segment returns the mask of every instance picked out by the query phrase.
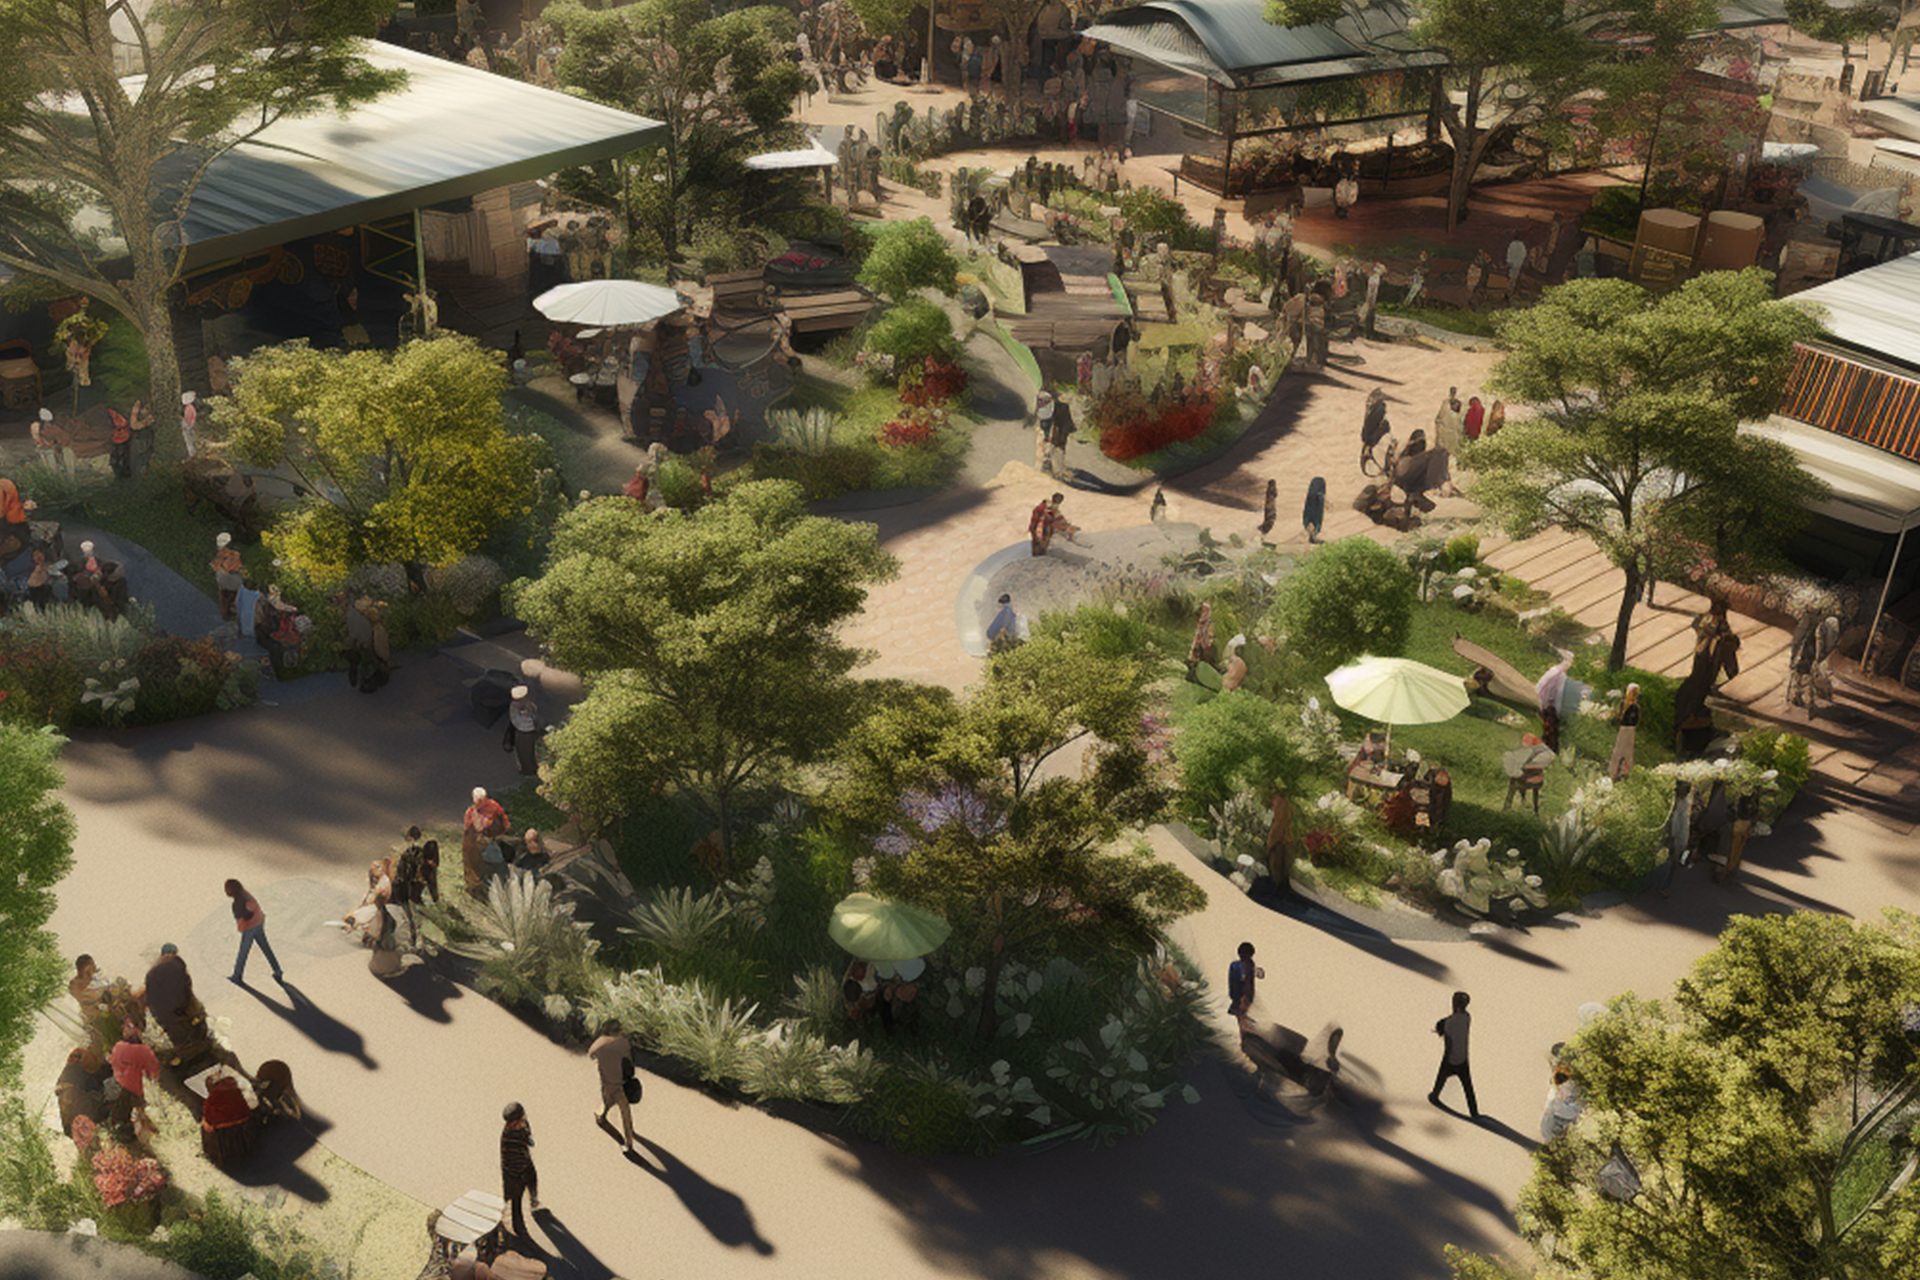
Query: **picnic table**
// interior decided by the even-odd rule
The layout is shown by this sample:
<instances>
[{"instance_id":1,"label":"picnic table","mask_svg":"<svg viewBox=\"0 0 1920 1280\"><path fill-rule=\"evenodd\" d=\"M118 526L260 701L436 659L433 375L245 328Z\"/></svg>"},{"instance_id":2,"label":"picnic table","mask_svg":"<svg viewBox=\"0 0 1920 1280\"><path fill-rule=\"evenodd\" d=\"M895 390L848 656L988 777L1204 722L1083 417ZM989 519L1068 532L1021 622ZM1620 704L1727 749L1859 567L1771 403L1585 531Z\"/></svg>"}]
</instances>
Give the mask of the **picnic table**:
<instances>
[{"instance_id":1,"label":"picnic table","mask_svg":"<svg viewBox=\"0 0 1920 1280\"><path fill-rule=\"evenodd\" d=\"M449 1256L469 1245L479 1246L500 1232L507 1205L500 1196L481 1190L470 1189L442 1209L434 1227L437 1245Z\"/></svg>"}]
</instances>

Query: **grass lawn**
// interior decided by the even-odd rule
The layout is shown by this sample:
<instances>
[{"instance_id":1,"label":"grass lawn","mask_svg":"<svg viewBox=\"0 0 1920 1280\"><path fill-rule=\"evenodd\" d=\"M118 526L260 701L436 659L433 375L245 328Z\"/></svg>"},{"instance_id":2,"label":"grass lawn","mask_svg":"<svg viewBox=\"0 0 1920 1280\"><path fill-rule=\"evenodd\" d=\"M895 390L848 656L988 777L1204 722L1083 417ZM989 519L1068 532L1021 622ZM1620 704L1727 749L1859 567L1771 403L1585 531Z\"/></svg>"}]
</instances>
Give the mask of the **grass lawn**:
<instances>
[{"instance_id":1,"label":"grass lawn","mask_svg":"<svg viewBox=\"0 0 1920 1280\"><path fill-rule=\"evenodd\" d=\"M1494 313L1473 311L1451 307L1427 305L1407 306L1403 304L1382 302L1380 309L1382 314L1407 319L1447 331L1481 337L1495 337Z\"/></svg>"},{"instance_id":2,"label":"grass lawn","mask_svg":"<svg viewBox=\"0 0 1920 1280\"><path fill-rule=\"evenodd\" d=\"M203 503L196 512L187 510L178 465L167 460L163 454L131 481L104 479L28 492L42 503L42 515L72 523L86 523L144 548L212 599L214 591L211 573L207 566L215 551L215 537L230 525L212 506ZM255 580L265 582L270 576L272 555L260 544L235 541ZM70 551L77 552L77 540L69 536Z\"/></svg>"}]
</instances>

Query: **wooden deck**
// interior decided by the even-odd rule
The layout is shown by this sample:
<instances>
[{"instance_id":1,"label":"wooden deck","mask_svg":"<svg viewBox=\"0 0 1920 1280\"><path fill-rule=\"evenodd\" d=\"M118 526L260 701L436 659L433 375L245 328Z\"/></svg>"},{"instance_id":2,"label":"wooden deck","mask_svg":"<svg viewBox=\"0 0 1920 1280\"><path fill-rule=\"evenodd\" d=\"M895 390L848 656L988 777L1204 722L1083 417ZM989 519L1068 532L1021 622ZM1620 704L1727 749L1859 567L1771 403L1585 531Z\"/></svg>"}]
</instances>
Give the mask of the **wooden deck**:
<instances>
[{"instance_id":1,"label":"wooden deck","mask_svg":"<svg viewBox=\"0 0 1920 1280\"><path fill-rule=\"evenodd\" d=\"M1785 695L1792 635L1786 629L1736 612L1730 616L1741 641L1739 675L1722 686L1719 695L1746 715L1780 724L1811 739L1816 774L1841 795L1898 829L1907 830L1920 823L1920 713L1847 677L1843 663L1835 703L1810 722L1805 710L1788 705ZM1604 639L1611 639L1625 577L1583 536L1552 529L1520 542L1497 536L1483 536L1481 554L1488 563L1553 596L1554 603ZM1684 676L1692 661L1692 619L1709 606L1705 597L1671 583L1657 585L1653 605L1640 604L1632 619L1626 658L1630 666L1677 678Z\"/></svg>"}]
</instances>

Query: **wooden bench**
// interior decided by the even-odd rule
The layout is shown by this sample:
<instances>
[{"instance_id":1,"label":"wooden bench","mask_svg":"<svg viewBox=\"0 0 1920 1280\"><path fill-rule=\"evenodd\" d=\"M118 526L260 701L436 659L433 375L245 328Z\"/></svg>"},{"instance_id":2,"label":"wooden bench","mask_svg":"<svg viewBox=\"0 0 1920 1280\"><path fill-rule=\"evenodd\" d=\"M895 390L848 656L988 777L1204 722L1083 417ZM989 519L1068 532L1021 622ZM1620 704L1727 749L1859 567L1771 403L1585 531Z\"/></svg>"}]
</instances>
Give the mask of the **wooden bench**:
<instances>
[{"instance_id":1,"label":"wooden bench","mask_svg":"<svg viewBox=\"0 0 1920 1280\"><path fill-rule=\"evenodd\" d=\"M764 316L768 312L763 268L750 270L710 274L706 280L712 292L712 310L715 317L728 319Z\"/></svg>"},{"instance_id":2,"label":"wooden bench","mask_svg":"<svg viewBox=\"0 0 1920 1280\"><path fill-rule=\"evenodd\" d=\"M826 293L776 296L774 307L787 321L793 334L835 332L853 328L863 322L874 306L874 299L862 290L845 290Z\"/></svg>"}]
</instances>

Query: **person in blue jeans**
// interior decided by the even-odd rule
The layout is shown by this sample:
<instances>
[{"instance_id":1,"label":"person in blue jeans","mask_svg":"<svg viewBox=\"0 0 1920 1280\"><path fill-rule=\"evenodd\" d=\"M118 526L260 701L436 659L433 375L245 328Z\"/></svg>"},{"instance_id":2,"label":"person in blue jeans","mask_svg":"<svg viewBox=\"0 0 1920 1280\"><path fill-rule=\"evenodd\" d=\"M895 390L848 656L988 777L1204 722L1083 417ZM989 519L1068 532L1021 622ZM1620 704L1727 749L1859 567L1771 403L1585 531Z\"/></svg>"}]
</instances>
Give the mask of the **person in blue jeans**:
<instances>
[{"instance_id":1,"label":"person in blue jeans","mask_svg":"<svg viewBox=\"0 0 1920 1280\"><path fill-rule=\"evenodd\" d=\"M265 914L258 902L235 878L225 881L225 891L231 900L232 910L241 940L231 980L236 983L244 983L244 970L250 952L257 943L271 967L273 977L276 982L283 981L283 972L265 934Z\"/></svg>"}]
</instances>

